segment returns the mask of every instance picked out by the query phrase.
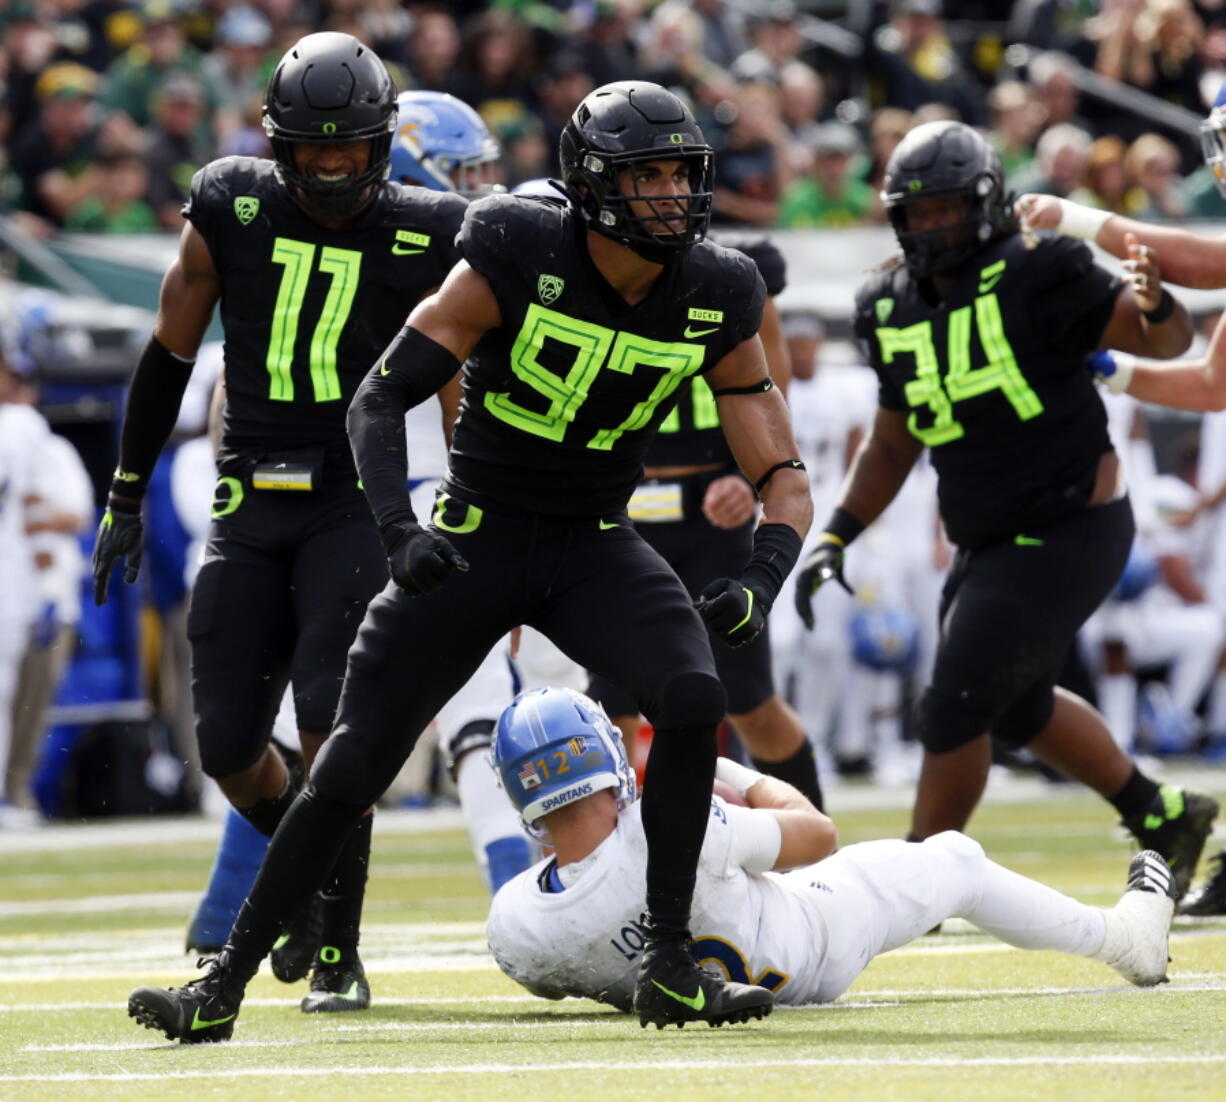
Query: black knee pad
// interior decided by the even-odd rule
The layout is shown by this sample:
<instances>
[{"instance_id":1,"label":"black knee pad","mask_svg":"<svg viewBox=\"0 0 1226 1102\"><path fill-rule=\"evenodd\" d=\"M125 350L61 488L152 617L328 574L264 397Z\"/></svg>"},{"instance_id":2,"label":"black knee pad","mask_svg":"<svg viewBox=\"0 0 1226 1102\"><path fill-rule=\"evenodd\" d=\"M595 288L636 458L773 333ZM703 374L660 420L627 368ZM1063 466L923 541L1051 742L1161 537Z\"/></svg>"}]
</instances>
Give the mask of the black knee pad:
<instances>
[{"instance_id":1,"label":"black knee pad","mask_svg":"<svg viewBox=\"0 0 1226 1102\"><path fill-rule=\"evenodd\" d=\"M713 726L722 721L727 709L726 693L718 678L702 672L688 672L673 678L664 684L658 693L652 711L647 717L655 728L683 728Z\"/></svg>"},{"instance_id":2,"label":"black knee pad","mask_svg":"<svg viewBox=\"0 0 1226 1102\"><path fill-rule=\"evenodd\" d=\"M958 749L987 732L991 718L967 706L966 702L949 697L930 686L924 691L916 710L918 740L925 749L935 754L947 753Z\"/></svg>"}]
</instances>

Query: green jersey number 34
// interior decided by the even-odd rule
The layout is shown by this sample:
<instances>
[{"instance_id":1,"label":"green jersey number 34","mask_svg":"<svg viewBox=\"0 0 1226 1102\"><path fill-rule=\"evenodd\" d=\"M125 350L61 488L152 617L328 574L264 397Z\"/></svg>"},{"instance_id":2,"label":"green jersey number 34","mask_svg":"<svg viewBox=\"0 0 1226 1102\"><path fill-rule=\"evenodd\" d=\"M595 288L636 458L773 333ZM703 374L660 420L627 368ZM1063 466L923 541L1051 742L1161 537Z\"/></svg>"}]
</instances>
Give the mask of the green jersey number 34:
<instances>
[{"instance_id":1,"label":"green jersey number 34","mask_svg":"<svg viewBox=\"0 0 1226 1102\"><path fill-rule=\"evenodd\" d=\"M1000 307L995 293L977 297L972 304L951 311L948 322L948 371L942 381L932 322L927 320L904 328L877 328L876 333L884 363L890 364L899 354L915 357L916 377L904 386L904 394L911 407L928 406L933 416L931 425L921 427L917 410L908 417L908 430L927 447L935 447L961 438L966 433L962 423L953 417L953 403L998 389L1009 402L1020 420L1027 421L1044 412L1042 402L1023 376L1004 331ZM971 329L977 330L979 340L989 360L986 366L971 367Z\"/></svg>"}]
</instances>

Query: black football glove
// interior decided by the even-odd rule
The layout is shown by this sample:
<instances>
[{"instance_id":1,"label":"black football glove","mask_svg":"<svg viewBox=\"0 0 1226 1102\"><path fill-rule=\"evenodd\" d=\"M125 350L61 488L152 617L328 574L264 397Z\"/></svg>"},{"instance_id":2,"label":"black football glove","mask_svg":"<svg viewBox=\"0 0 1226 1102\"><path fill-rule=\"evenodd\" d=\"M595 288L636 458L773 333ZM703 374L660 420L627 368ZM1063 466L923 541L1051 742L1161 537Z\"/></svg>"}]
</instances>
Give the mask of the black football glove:
<instances>
[{"instance_id":1,"label":"black football glove","mask_svg":"<svg viewBox=\"0 0 1226 1102\"><path fill-rule=\"evenodd\" d=\"M91 563L94 582L94 597L96 605L102 606L106 602L111 574L121 558L127 558L123 577L126 584L133 584L137 579L141 564L143 544L143 526L140 502L118 499L112 496L98 528Z\"/></svg>"},{"instance_id":2,"label":"black football glove","mask_svg":"<svg viewBox=\"0 0 1226 1102\"><path fill-rule=\"evenodd\" d=\"M825 582L834 579L850 594L854 595L854 591L843 575L844 548L829 540L818 543L814 549L802 562L796 579L795 592L795 608L806 629L813 630L814 618L811 605L812 597Z\"/></svg>"},{"instance_id":3,"label":"black football glove","mask_svg":"<svg viewBox=\"0 0 1226 1102\"><path fill-rule=\"evenodd\" d=\"M769 610L769 605L758 592L738 580L725 578L714 581L703 589L695 607L710 632L732 647L738 647L751 641L763 630Z\"/></svg>"},{"instance_id":4,"label":"black football glove","mask_svg":"<svg viewBox=\"0 0 1226 1102\"><path fill-rule=\"evenodd\" d=\"M413 523L402 522L392 526L384 535L391 579L410 596L421 596L437 590L455 571L468 572L469 565L452 544L434 531Z\"/></svg>"}]
</instances>

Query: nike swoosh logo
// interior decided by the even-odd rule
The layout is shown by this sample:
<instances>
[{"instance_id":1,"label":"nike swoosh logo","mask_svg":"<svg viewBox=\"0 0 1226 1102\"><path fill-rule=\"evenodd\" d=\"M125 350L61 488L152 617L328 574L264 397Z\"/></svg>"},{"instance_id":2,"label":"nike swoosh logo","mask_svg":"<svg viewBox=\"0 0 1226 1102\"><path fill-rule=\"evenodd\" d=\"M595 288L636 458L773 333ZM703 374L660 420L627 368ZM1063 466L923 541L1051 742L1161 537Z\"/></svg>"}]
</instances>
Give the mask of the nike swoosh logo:
<instances>
[{"instance_id":1,"label":"nike swoosh logo","mask_svg":"<svg viewBox=\"0 0 1226 1102\"><path fill-rule=\"evenodd\" d=\"M705 992L700 986L696 997L685 997L669 989L652 978L653 985L670 997L697 1012L701 1011L705 1005Z\"/></svg>"},{"instance_id":2,"label":"nike swoosh logo","mask_svg":"<svg viewBox=\"0 0 1226 1102\"><path fill-rule=\"evenodd\" d=\"M404 247L397 243L391 246L391 251L393 255L401 256L421 254L426 250L422 248L414 248Z\"/></svg>"},{"instance_id":3,"label":"nike swoosh logo","mask_svg":"<svg viewBox=\"0 0 1226 1102\"><path fill-rule=\"evenodd\" d=\"M386 359L382 360L379 369L380 375L385 376L390 374L390 370L387 365Z\"/></svg>"},{"instance_id":4,"label":"nike swoosh logo","mask_svg":"<svg viewBox=\"0 0 1226 1102\"><path fill-rule=\"evenodd\" d=\"M202 1020L200 1016L200 1008L197 1006L190 1028L194 1030L202 1029L226 1023L236 1018L237 1014L236 1012L224 1017L214 1020Z\"/></svg>"},{"instance_id":5,"label":"nike swoosh logo","mask_svg":"<svg viewBox=\"0 0 1226 1102\"><path fill-rule=\"evenodd\" d=\"M984 294L990 291L999 281L1003 275L1003 271L986 280L981 281L978 285L978 293Z\"/></svg>"},{"instance_id":6,"label":"nike swoosh logo","mask_svg":"<svg viewBox=\"0 0 1226 1102\"><path fill-rule=\"evenodd\" d=\"M688 339L692 339L710 334L718 331L719 326L698 330L693 329L687 325L684 331L684 336Z\"/></svg>"},{"instance_id":7,"label":"nike swoosh logo","mask_svg":"<svg viewBox=\"0 0 1226 1102\"><path fill-rule=\"evenodd\" d=\"M1044 546L1044 540L1019 534L1015 538L1014 543L1018 546Z\"/></svg>"},{"instance_id":8,"label":"nike swoosh logo","mask_svg":"<svg viewBox=\"0 0 1226 1102\"><path fill-rule=\"evenodd\" d=\"M360 998L358 981L355 980L347 992L339 993L333 996L349 1001L356 1001Z\"/></svg>"},{"instance_id":9,"label":"nike swoosh logo","mask_svg":"<svg viewBox=\"0 0 1226 1102\"><path fill-rule=\"evenodd\" d=\"M598 521L599 529L603 531L617 528L621 526L615 522L606 522L603 520Z\"/></svg>"}]
</instances>

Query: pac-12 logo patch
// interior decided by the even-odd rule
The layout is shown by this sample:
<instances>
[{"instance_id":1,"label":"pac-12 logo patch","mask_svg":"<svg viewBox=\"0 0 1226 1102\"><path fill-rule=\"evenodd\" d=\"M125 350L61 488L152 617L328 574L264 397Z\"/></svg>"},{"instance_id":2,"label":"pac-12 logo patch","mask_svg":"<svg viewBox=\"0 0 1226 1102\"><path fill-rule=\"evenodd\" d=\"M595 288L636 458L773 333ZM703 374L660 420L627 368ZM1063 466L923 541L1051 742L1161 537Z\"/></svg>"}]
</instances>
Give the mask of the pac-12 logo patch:
<instances>
[{"instance_id":1,"label":"pac-12 logo patch","mask_svg":"<svg viewBox=\"0 0 1226 1102\"><path fill-rule=\"evenodd\" d=\"M887 320L892 312L894 305L894 299L887 297L876 300L874 305L876 317L879 324L884 324Z\"/></svg>"},{"instance_id":2,"label":"pac-12 logo patch","mask_svg":"<svg viewBox=\"0 0 1226 1102\"><path fill-rule=\"evenodd\" d=\"M260 207L260 199L255 196L239 196L234 199L233 204L236 216L242 225L249 225L257 215Z\"/></svg>"},{"instance_id":3,"label":"pac-12 logo patch","mask_svg":"<svg viewBox=\"0 0 1226 1102\"><path fill-rule=\"evenodd\" d=\"M547 306L558 300L564 289L565 282L562 278L549 274L540 274L538 281L538 295L542 303Z\"/></svg>"}]
</instances>

